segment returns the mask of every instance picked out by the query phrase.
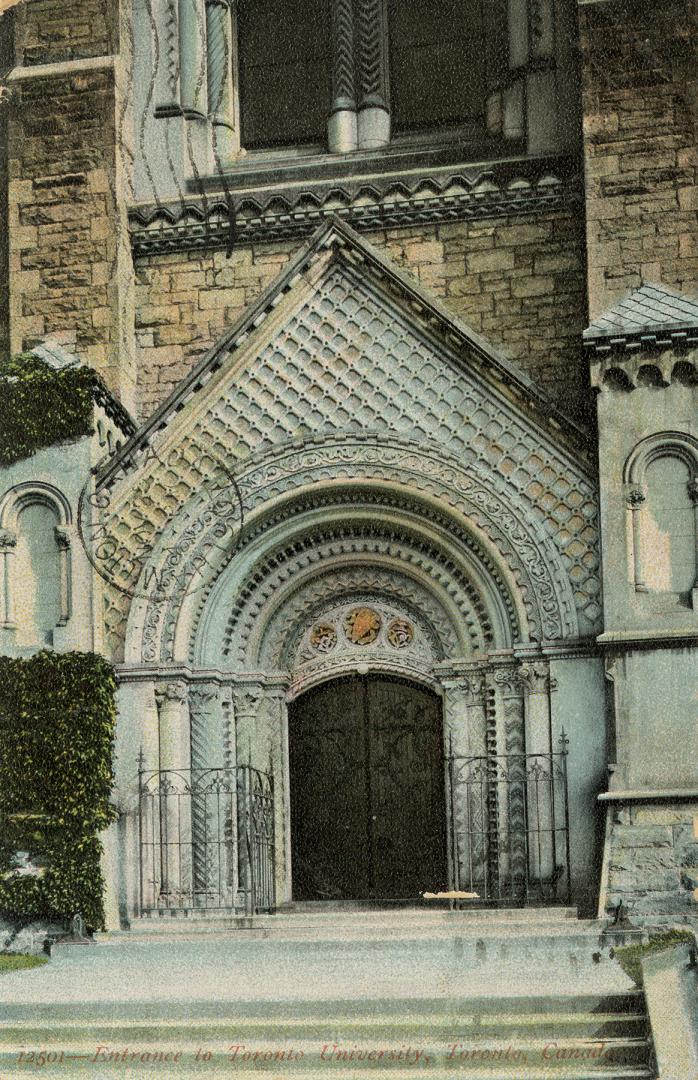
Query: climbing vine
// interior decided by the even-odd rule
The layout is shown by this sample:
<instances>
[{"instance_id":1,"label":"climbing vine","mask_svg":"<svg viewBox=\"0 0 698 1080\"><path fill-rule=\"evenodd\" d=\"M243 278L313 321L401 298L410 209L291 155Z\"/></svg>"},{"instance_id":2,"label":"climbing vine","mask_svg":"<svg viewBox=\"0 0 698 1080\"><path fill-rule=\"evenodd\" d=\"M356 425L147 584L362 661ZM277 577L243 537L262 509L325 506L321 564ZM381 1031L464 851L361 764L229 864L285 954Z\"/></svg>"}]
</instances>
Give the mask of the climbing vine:
<instances>
[{"instance_id":1,"label":"climbing vine","mask_svg":"<svg viewBox=\"0 0 698 1080\"><path fill-rule=\"evenodd\" d=\"M116 680L112 666L101 657L90 653L58 654L44 650L27 659L0 657L0 914L21 920L43 917L68 919L79 912L93 930L104 924L100 832L115 818L115 812L109 801L113 780L113 752Z\"/></svg>"},{"instance_id":2,"label":"climbing vine","mask_svg":"<svg viewBox=\"0 0 698 1080\"><path fill-rule=\"evenodd\" d=\"M93 401L95 388L101 385L97 376L90 368L80 366L55 369L34 354L24 353L15 357L0 360L0 467L6 467L54 443L87 435L92 431Z\"/></svg>"}]
</instances>

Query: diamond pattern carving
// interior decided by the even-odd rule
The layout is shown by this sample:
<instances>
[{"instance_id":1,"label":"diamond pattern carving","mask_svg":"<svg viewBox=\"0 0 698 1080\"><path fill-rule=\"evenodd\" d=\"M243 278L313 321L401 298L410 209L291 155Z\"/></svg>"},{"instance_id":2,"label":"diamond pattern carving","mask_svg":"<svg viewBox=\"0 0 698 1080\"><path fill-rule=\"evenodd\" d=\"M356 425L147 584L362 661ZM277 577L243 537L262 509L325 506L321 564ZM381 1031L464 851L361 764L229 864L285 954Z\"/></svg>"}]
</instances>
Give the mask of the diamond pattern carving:
<instances>
[{"instance_id":1,"label":"diamond pattern carving","mask_svg":"<svg viewBox=\"0 0 698 1080\"><path fill-rule=\"evenodd\" d=\"M123 502L112 524L126 554L129 546L128 518L133 510L142 516L138 532L157 537L176 506L194 498L219 461L238 462L237 472L242 475L254 460L270 459L294 442L308 445L307 461L313 461L312 445L322 441L347 439L375 446L375 462L363 475L393 478L399 475L404 453L382 453L382 444L401 444L421 448L440 461L439 478L448 488L449 460L458 462L462 475L476 477L482 485L470 498L480 516L492 517L495 499L512 510L510 525L499 513L500 551L515 545L515 532L521 533L518 557L529 563L535 580L544 581L532 565L549 543L557 552L577 609L594 628L600 616L595 485L582 466L537 429L532 422L480 375L476 363L465 363L418 329L416 316L409 316L348 265L334 262L327 268L307 300L251 362L212 398L180 440L178 468L156 466L125 483ZM254 470L253 488L242 491L247 508L260 497L260 482L268 499L275 492L273 464ZM115 600L109 621L114 641L120 639L127 603ZM278 491L288 490L302 478L279 475ZM563 629L550 624L543 636L559 636ZM526 541L521 527L526 520L534 530ZM534 541L535 529L543 530L540 542ZM527 544L531 559L521 554Z\"/></svg>"}]
</instances>

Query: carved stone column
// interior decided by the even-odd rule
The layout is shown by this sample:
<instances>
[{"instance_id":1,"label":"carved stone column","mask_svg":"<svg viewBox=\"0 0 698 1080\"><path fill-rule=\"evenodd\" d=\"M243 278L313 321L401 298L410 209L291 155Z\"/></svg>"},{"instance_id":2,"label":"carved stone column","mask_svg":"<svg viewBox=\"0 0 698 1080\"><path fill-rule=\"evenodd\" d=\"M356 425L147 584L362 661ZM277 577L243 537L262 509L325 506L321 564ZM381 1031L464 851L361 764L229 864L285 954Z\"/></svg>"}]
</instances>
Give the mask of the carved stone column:
<instances>
[{"instance_id":1,"label":"carved stone column","mask_svg":"<svg viewBox=\"0 0 698 1080\"><path fill-rule=\"evenodd\" d=\"M158 686L155 692L159 715L160 749L160 770L189 769L191 764L190 728L188 706L188 688L186 683L177 681Z\"/></svg>"},{"instance_id":2,"label":"carved stone column","mask_svg":"<svg viewBox=\"0 0 698 1080\"><path fill-rule=\"evenodd\" d=\"M206 38L206 19L203 7L197 0L179 0L179 56L180 78L180 100L183 114L186 119L205 120L208 112L207 103L207 61Z\"/></svg>"},{"instance_id":3,"label":"carved stone column","mask_svg":"<svg viewBox=\"0 0 698 1080\"><path fill-rule=\"evenodd\" d=\"M237 764L253 765L263 768L267 765L267 761L260 760L259 745L259 728L258 721L261 711L261 705L264 693L261 683L242 683L236 685L233 690L233 694L235 725L235 741L237 749Z\"/></svg>"},{"instance_id":4,"label":"carved stone column","mask_svg":"<svg viewBox=\"0 0 698 1080\"><path fill-rule=\"evenodd\" d=\"M240 149L239 107L236 89L237 77L237 59L236 38L233 22L234 17L229 0L206 0L207 75L208 83L208 103L209 119L213 126L214 154L219 164L236 156Z\"/></svg>"},{"instance_id":5,"label":"carved stone column","mask_svg":"<svg viewBox=\"0 0 698 1080\"><path fill-rule=\"evenodd\" d=\"M529 867L531 880L538 883L544 896L554 894L557 865L554 793L554 760L552 756L552 724L550 695L557 685L551 676L548 660L523 661L518 672L526 692L525 718L526 722L527 782L527 800Z\"/></svg>"},{"instance_id":6,"label":"carved stone column","mask_svg":"<svg viewBox=\"0 0 698 1080\"><path fill-rule=\"evenodd\" d=\"M487 889L487 863L489 847L488 776L486 753L486 683L482 669L477 668L467 672L458 671L458 677L444 681L445 701L445 729L447 742L449 805L449 867L452 885L457 888L485 894Z\"/></svg>"},{"instance_id":7,"label":"carved stone column","mask_svg":"<svg viewBox=\"0 0 698 1080\"><path fill-rule=\"evenodd\" d=\"M355 0L356 22L356 55L358 94L358 146L362 149L376 148L387 145L390 140L390 122L388 68L388 46L386 0Z\"/></svg>"},{"instance_id":8,"label":"carved stone column","mask_svg":"<svg viewBox=\"0 0 698 1080\"><path fill-rule=\"evenodd\" d=\"M644 581L642 557L642 522L641 515L643 506L646 500L646 492L644 488L636 484L630 486L626 493L626 503L631 516L631 531L633 554L633 573L635 590L640 592L648 590Z\"/></svg>"},{"instance_id":9,"label":"carved stone column","mask_svg":"<svg viewBox=\"0 0 698 1080\"><path fill-rule=\"evenodd\" d=\"M173 682L158 687L155 694L159 712L160 752L160 846L161 868L160 879L161 905L180 909L191 905L192 898L191 856L190 731L187 684L183 682Z\"/></svg>"},{"instance_id":10,"label":"carved stone column","mask_svg":"<svg viewBox=\"0 0 698 1080\"><path fill-rule=\"evenodd\" d=\"M332 0L332 28L333 50L332 81L332 98L328 126L328 145L330 152L342 153L356 149L358 142L356 88L355 85L355 33L353 0Z\"/></svg>"},{"instance_id":11,"label":"carved stone column","mask_svg":"<svg viewBox=\"0 0 698 1080\"><path fill-rule=\"evenodd\" d=\"M64 526L54 526L54 534L58 552L60 599L60 610L58 626L65 626L69 620L72 612L72 579L71 540L70 531Z\"/></svg>"},{"instance_id":12,"label":"carved stone column","mask_svg":"<svg viewBox=\"0 0 698 1080\"><path fill-rule=\"evenodd\" d=\"M205 906L209 901L215 906L221 906L218 895L209 895L209 886L217 890L218 884L227 880L228 875L225 857L226 851L225 843L226 817L230 817L235 801L233 784L217 771L223 765L216 747L215 729L217 720L218 686L213 683L195 683L190 687L189 694L191 726L191 789L192 869L195 906Z\"/></svg>"},{"instance_id":13,"label":"carved stone column","mask_svg":"<svg viewBox=\"0 0 698 1080\"><path fill-rule=\"evenodd\" d=\"M12 530L4 528L0 530L0 618L4 628L11 629L16 627L12 590L12 563L17 543L17 534Z\"/></svg>"},{"instance_id":14,"label":"carved stone column","mask_svg":"<svg viewBox=\"0 0 698 1080\"><path fill-rule=\"evenodd\" d=\"M517 901L525 898L527 883L527 860L526 767L524 686L516 664L494 670L493 682L499 693L498 724L498 741L505 756L499 771L502 781L499 785L499 824L501 869L512 899Z\"/></svg>"}]
</instances>

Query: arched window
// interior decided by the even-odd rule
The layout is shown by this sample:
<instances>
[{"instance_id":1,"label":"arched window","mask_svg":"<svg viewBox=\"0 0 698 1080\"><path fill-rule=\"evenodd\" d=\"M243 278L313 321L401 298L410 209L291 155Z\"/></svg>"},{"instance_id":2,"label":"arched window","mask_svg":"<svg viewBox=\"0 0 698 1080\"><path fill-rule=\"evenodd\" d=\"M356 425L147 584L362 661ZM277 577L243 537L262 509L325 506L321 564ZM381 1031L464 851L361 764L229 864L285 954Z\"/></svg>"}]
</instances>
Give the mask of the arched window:
<instances>
[{"instance_id":1,"label":"arched window","mask_svg":"<svg viewBox=\"0 0 698 1080\"><path fill-rule=\"evenodd\" d=\"M670 432L654 435L639 444L626 463L625 476L628 506L631 517L631 541L633 549L634 584L637 591L664 595L686 603L695 603L698 584L698 441L686 434Z\"/></svg>"},{"instance_id":2,"label":"arched window","mask_svg":"<svg viewBox=\"0 0 698 1080\"><path fill-rule=\"evenodd\" d=\"M14 641L19 647L52 646L55 629L67 623L71 613L71 563L70 540L71 513L69 503L57 489L48 484L28 482L16 486L0 500L0 624L15 631Z\"/></svg>"},{"instance_id":3,"label":"arched window","mask_svg":"<svg viewBox=\"0 0 698 1080\"><path fill-rule=\"evenodd\" d=\"M53 644L53 631L61 620L61 602L60 557L55 534L58 520L54 507L42 501L29 501L21 507L17 517L17 541L14 572L15 611L17 627L16 644L21 646L48 645Z\"/></svg>"},{"instance_id":4,"label":"arched window","mask_svg":"<svg viewBox=\"0 0 698 1080\"><path fill-rule=\"evenodd\" d=\"M484 5L478 0L327 0L244 0L233 7L235 47L228 50L237 62L233 77L239 102L240 142L247 152L286 147L338 151L387 147L392 133L403 138L454 127L460 134L476 126L478 139L484 135L487 91L497 71L506 65L507 9L503 0Z\"/></svg>"}]
</instances>

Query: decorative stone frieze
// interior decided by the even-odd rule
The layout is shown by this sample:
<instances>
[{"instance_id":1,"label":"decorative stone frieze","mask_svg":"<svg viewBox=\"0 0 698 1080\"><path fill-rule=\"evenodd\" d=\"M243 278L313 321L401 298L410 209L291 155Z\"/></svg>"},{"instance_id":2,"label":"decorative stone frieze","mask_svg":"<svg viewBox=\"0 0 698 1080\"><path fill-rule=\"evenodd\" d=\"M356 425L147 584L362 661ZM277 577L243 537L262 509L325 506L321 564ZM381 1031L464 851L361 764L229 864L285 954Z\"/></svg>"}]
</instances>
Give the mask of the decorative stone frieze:
<instances>
[{"instance_id":1,"label":"decorative stone frieze","mask_svg":"<svg viewBox=\"0 0 698 1080\"><path fill-rule=\"evenodd\" d=\"M238 244L307 237L322 221L339 214L355 228L362 231L512 215L544 213L580 204L582 183L566 159L523 159L507 161L411 174L396 180L394 175L372 175L370 179L338 177L328 182L282 188L271 195L235 194L236 177L231 172L226 178L229 190L225 198L212 190L204 201L192 196L132 208L129 213L129 226L134 257L185 250L228 248L233 223Z\"/></svg>"}]
</instances>

